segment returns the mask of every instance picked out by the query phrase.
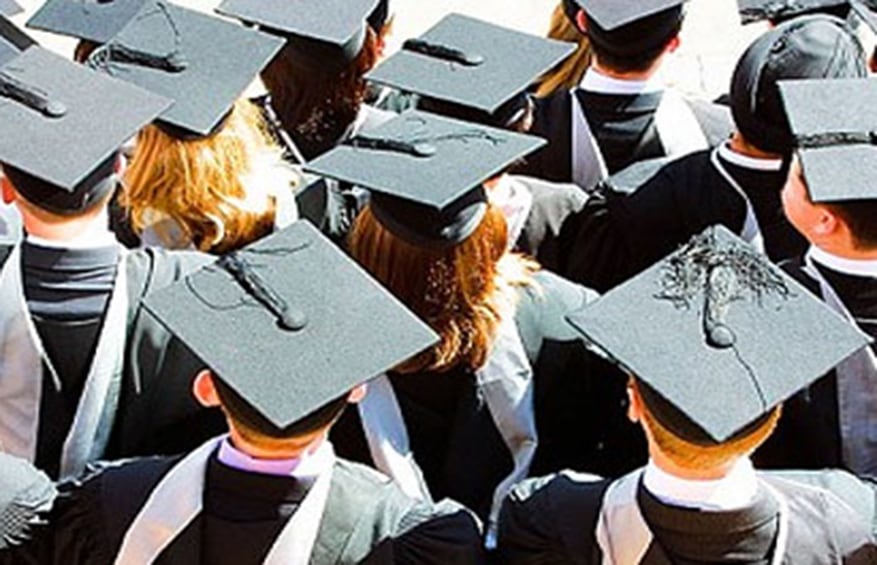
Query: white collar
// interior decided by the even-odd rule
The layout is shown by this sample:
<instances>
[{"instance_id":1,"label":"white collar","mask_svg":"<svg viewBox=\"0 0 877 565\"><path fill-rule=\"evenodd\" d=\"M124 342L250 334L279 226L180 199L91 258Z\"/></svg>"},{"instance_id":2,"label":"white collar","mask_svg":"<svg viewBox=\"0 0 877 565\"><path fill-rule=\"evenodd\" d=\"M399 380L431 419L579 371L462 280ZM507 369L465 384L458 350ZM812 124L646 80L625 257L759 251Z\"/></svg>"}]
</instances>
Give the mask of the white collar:
<instances>
[{"instance_id":1,"label":"white collar","mask_svg":"<svg viewBox=\"0 0 877 565\"><path fill-rule=\"evenodd\" d=\"M109 222L107 212L97 216L93 222L88 225L85 229L74 237L62 240L58 240L48 239L31 234L26 235L27 241L37 246L59 249L89 249L117 245L117 241L114 233L108 229Z\"/></svg>"},{"instance_id":2,"label":"white collar","mask_svg":"<svg viewBox=\"0 0 877 565\"><path fill-rule=\"evenodd\" d=\"M837 256L815 246L811 246L807 253L812 260L840 273L860 277L877 278L877 259L850 259Z\"/></svg>"},{"instance_id":3,"label":"white collar","mask_svg":"<svg viewBox=\"0 0 877 565\"><path fill-rule=\"evenodd\" d=\"M724 161L740 167L758 171L780 171L782 167L783 163L781 159L759 158L743 155L733 150L730 146L730 142L727 141L718 146L718 154Z\"/></svg>"},{"instance_id":4,"label":"white collar","mask_svg":"<svg viewBox=\"0 0 877 565\"><path fill-rule=\"evenodd\" d=\"M219 461L228 466L242 471L277 476L291 476L304 483L312 483L334 463L334 454L330 443L327 439L313 453L296 458L288 459L262 459L254 458L234 447L228 437L220 445L218 456Z\"/></svg>"},{"instance_id":5,"label":"white collar","mask_svg":"<svg viewBox=\"0 0 877 565\"><path fill-rule=\"evenodd\" d=\"M605 75L592 67L586 71L578 87L584 90L597 93L631 95L665 91L665 86L663 80L659 77L660 73L657 73L649 79L644 81L619 79Z\"/></svg>"},{"instance_id":6,"label":"white collar","mask_svg":"<svg viewBox=\"0 0 877 565\"><path fill-rule=\"evenodd\" d=\"M700 481L681 479L662 470L650 460L645 469L643 479L645 488L662 502L676 506L717 511L742 509L748 507L757 495L759 486L758 479L750 459L742 457L727 475L721 479Z\"/></svg>"}]
</instances>

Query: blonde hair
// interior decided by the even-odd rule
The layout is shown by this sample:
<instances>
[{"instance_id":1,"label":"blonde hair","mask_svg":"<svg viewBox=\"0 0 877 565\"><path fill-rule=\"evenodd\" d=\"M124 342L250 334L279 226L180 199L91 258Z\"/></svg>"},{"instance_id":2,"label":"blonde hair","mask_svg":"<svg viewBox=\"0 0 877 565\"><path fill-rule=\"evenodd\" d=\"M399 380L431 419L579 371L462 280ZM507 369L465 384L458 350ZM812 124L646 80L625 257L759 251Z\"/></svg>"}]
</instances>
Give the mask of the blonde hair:
<instances>
[{"instance_id":1,"label":"blonde hair","mask_svg":"<svg viewBox=\"0 0 877 565\"><path fill-rule=\"evenodd\" d=\"M484 365L502 317L514 315L518 297L517 287L529 284L538 265L533 261L507 251L507 229L504 215L491 204L484 219L472 235L459 245L440 249L429 249L412 245L394 235L377 221L369 206L357 218L349 239L350 254L408 307L430 325L441 336L438 344L396 368L398 372L446 371L461 365L474 370Z\"/></svg>"},{"instance_id":2,"label":"blonde hair","mask_svg":"<svg viewBox=\"0 0 877 565\"><path fill-rule=\"evenodd\" d=\"M769 438L774 431L781 416L781 406L777 406L763 423L749 433L714 446L701 446L681 439L657 420L640 395L643 423L647 428L653 440L662 453L676 465L682 468L703 470L719 468L730 463L739 458L749 456ZM636 395L640 394L635 381L633 385Z\"/></svg>"},{"instance_id":3,"label":"blonde hair","mask_svg":"<svg viewBox=\"0 0 877 565\"><path fill-rule=\"evenodd\" d=\"M281 150L271 139L258 108L246 100L239 100L219 130L208 137L191 140L184 140L173 137L155 125L146 126L138 135L131 163L125 174L125 182L120 202L129 212L134 229L141 233L156 215L167 217L175 221L188 239L200 250L215 253L222 253L237 249L271 232L274 224L278 195L283 191L293 192L296 177L294 171L283 163Z\"/></svg>"},{"instance_id":4,"label":"blonde hair","mask_svg":"<svg viewBox=\"0 0 877 565\"><path fill-rule=\"evenodd\" d=\"M539 98L547 97L557 91L572 89L580 83L591 62L592 55L589 41L585 34L581 33L569 19L564 9L562 1L553 10L548 34L548 38L577 43L577 49L570 57L553 69L538 79L535 96Z\"/></svg>"}]
</instances>

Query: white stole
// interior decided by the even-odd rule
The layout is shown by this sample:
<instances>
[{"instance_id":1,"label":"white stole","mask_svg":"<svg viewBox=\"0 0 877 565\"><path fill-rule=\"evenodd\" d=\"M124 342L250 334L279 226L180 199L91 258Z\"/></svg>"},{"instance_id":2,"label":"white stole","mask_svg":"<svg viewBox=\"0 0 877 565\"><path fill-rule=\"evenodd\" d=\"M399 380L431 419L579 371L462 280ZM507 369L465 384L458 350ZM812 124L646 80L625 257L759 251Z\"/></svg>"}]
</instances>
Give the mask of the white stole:
<instances>
[{"instance_id":1,"label":"white stole","mask_svg":"<svg viewBox=\"0 0 877 565\"><path fill-rule=\"evenodd\" d=\"M838 405L843 459L845 466L858 475L877 475L877 357L870 346L866 346L836 366ZM804 271L819 284L822 297L828 306L855 326L856 321L838 295L815 265L809 252L805 257Z\"/></svg>"},{"instance_id":2,"label":"white stole","mask_svg":"<svg viewBox=\"0 0 877 565\"><path fill-rule=\"evenodd\" d=\"M177 463L157 485L127 531L115 560L115 565L141 565L153 563L160 555L202 510L207 462L226 436L211 439ZM331 464L316 480L299 507L280 532L265 560L265 565L307 565L317 538L331 485L332 468ZM333 461L335 452L327 445Z\"/></svg>"},{"instance_id":3,"label":"white stole","mask_svg":"<svg viewBox=\"0 0 877 565\"><path fill-rule=\"evenodd\" d=\"M602 565L638 565L642 562L655 538L644 518L637 502L637 493L643 473L641 468L613 482L605 493L597 525L596 536L602 555ZM784 496L762 480L761 484L777 502L779 509L779 523L771 565L780 565L784 560L788 543L789 517L788 504Z\"/></svg>"},{"instance_id":4,"label":"white stole","mask_svg":"<svg viewBox=\"0 0 877 565\"><path fill-rule=\"evenodd\" d=\"M36 456L44 366L48 370L56 387L60 389L61 382L45 351L27 307L24 295L20 245L13 248L0 274L0 372L0 443L6 452L33 462ZM125 251L120 246L120 258L113 290L74 419L63 446L60 467L60 479L79 475L88 463L103 456L115 418L121 386L127 329L128 299Z\"/></svg>"},{"instance_id":5,"label":"white stole","mask_svg":"<svg viewBox=\"0 0 877 565\"><path fill-rule=\"evenodd\" d=\"M758 251L763 254L765 253L765 248L763 235L755 213L754 208L748 196L740 185L727 170L723 165L719 157L720 149L718 146L711 153L710 157L712 166L718 171L727 184L737 192L744 201L746 209L744 224L740 234L741 238L748 242Z\"/></svg>"},{"instance_id":6,"label":"white stole","mask_svg":"<svg viewBox=\"0 0 877 565\"><path fill-rule=\"evenodd\" d=\"M533 373L513 316L507 316L502 321L486 363L475 373L476 385L481 392L494 422L512 456L514 464L513 471L495 488L486 539L489 548L495 543L496 524L502 501L514 485L527 476L538 443L533 408ZM407 431L396 396L386 376L382 376L370 383L369 393L358 408L371 454L377 468L392 478L410 495L428 499L428 489L411 453Z\"/></svg>"},{"instance_id":7,"label":"white stole","mask_svg":"<svg viewBox=\"0 0 877 565\"><path fill-rule=\"evenodd\" d=\"M662 145L667 156L677 157L708 148L709 144L694 114L683 98L674 90L668 89L662 92L661 100L655 114L655 125ZM587 192L592 192L603 181L610 176L604 157L586 117L585 111L573 89L571 93L572 103L572 181Z\"/></svg>"}]
</instances>

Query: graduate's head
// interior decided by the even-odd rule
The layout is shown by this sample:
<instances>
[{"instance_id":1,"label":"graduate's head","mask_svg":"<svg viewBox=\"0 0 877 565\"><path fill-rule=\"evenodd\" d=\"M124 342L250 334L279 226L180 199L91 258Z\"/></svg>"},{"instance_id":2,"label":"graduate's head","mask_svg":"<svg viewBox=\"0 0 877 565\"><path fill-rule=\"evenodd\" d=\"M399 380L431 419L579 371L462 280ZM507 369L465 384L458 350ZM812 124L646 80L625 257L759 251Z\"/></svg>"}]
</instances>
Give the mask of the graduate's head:
<instances>
[{"instance_id":1,"label":"graduate's head","mask_svg":"<svg viewBox=\"0 0 877 565\"><path fill-rule=\"evenodd\" d=\"M679 36L685 16L684 0L650 0L642 2L615 2L603 0L576 0L580 8L574 15L574 21L577 28L589 38L594 58L602 69L619 74L647 72L657 68L664 55L675 51L680 45Z\"/></svg>"},{"instance_id":2,"label":"graduate's head","mask_svg":"<svg viewBox=\"0 0 877 565\"><path fill-rule=\"evenodd\" d=\"M357 219L347 242L350 255L442 336L438 345L400 367L399 371L447 370L460 365L474 369L483 365L501 319L512 311L516 286L529 280L533 264L509 252L508 226L502 210L491 203L485 185L498 176L509 164L543 144L534 137L415 111L406 113L372 131L360 147L340 146L308 164L309 171L371 189L370 202ZM407 141L417 136L420 141L414 145Z\"/></svg>"},{"instance_id":3,"label":"graduate's head","mask_svg":"<svg viewBox=\"0 0 877 565\"><path fill-rule=\"evenodd\" d=\"M877 169L873 163L877 154L872 133L877 127L877 88L871 79L846 79L829 81L794 81L781 83L780 89L785 109L798 147L791 161L788 178L782 194L783 204L787 218L810 242L826 251L843 256L854 256L877 251Z\"/></svg>"},{"instance_id":4,"label":"graduate's head","mask_svg":"<svg viewBox=\"0 0 877 565\"><path fill-rule=\"evenodd\" d=\"M146 309L207 368L194 378L193 393L203 405L222 407L234 434L253 450L248 452L257 455L292 447L325 434L347 403L360 400L366 390L360 385L435 343L436 335L307 221L299 221L241 250L226 255L168 287L152 294L144 301ZM379 322L381 331L362 330Z\"/></svg>"},{"instance_id":5,"label":"graduate's head","mask_svg":"<svg viewBox=\"0 0 877 565\"><path fill-rule=\"evenodd\" d=\"M775 429L781 414L781 406L776 406L765 415L724 441L717 442L708 437L683 413L642 382L632 377L628 385L629 407L628 411L630 419L641 424L653 455L663 456L679 468L696 471L707 471L728 467L741 458L750 456L769 438Z\"/></svg>"},{"instance_id":6,"label":"graduate's head","mask_svg":"<svg viewBox=\"0 0 877 565\"><path fill-rule=\"evenodd\" d=\"M292 169L282 166L281 150L270 137L260 111L249 101L242 99L235 103L232 109L208 136L178 136L174 131L156 124L148 126L139 133L132 158L126 173L120 203L128 212L135 229L139 231L147 227L157 213L173 219L199 251L222 253L236 249L271 232L274 226L276 203L273 195L292 190L296 179Z\"/></svg>"},{"instance_id":7,"label":"graduate's head","mask_svg":"<svg viewBox=\"0 0 877 565\"><path fill-rule=\"evenodd\" d=\"M779 416L779 405L865 345L868 339L756 250L723 226L708 229L652 267L567 318L590 344L630 375L631 417L644 425L654 458L669 460L677 468L719 471L734 459L747 456L770 435Z\"/></svg>"},{"instance_id":8,"label":"graduate's head","mask_svg":"<svg viewBox=\"0 0 877 565\"><path fill-rule=\"evenodd\" d=\"M783 80L863 77L867 75L865 52L854 33L844 21L830 16L817 15L800 17L779 26L756 39L739 60L732 78L730 90L732 112L736 127L748 143L764 152L788 156L793 146L793 139L780 97L778 83Z\"/></svg>"}]
</instances>

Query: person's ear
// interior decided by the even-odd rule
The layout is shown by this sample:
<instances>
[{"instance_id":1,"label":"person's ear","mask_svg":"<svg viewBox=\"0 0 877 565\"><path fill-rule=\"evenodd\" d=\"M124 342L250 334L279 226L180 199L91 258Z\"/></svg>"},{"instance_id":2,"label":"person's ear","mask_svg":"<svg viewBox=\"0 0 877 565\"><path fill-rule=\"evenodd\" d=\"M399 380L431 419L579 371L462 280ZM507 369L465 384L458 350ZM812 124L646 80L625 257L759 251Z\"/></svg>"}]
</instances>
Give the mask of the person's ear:
<instances>
[{"instance_id":1,"label":"person's ear","mask_svg":"<svg viewBox=\"0 0 877 565\"><path fill-rule=\"evenodd\" d=\"M582 33L587 33L587 16L583 10L580 8L576 14L575 23L578 29Z\"/></svg>"},{"instance_id":2,"label":"person's ear","mask_svg":"<svg viewBox=\"0 0 877 565\"><path fill-rule=\"evenodd\" d=\"M192 389L193 394L198 402L203 406L207 408L220 406L220 400L213 380L213 376L210 370L204 369L197 374L193 382Z\"/></svg>"},{"instance_id":3,"label":"person's ear","mask_svg":"<svg viewBox=\"0 0 877 565\"><path fill-rule=\"evenodd\" d=\"M356 404L362 401L365 397L367 393L367 384L363 383L352 389L348 396L347 401L350 404Z\"/></svg>"},{"instance_id":4,"label":"person's ear","mask_svg":"<svg viewBox=\"0 0 877 565\"><path fill-rule=\"evenodd\" d=\"M847 226L842 219L825 206L818 206L818 215L817 220L812 227L812 232L814 239L823 240L836 234Z\"/></svg>"},{"instance_id":5,"label":"person's ear","mask_svg":"<svg viewBox=\"0 0 877 565\"><path fill-rule=\"evenodd\" d=\"M10 205L14 203L16 199L16 192L10 180L4 175L0 175L0 191L2 191L2 199L5 204Z\"/></svg>"},{"instance_id":6,"label":"person's ear","mask_svg":"<svg viewBox=\"0 0 877 565\"><path fill-rule=\"evenodd\" d=\"M680 48L681 44L681 39L679 35L677 35L668 42L665 52L669 54L674 52Z\"/></svg>"},{"instance_id":7,"label":"person's ear","mask_svg":"<svg viewBox=\"0 0 877 565\"><path fill-rule=\"evenodd\" d=\"M628 381L627 387L628 405L627 415L629 420L635 424L640 422L642 415L642 400L636 387L635 380L631 377Z\"/></svg>"}]
</instances>

